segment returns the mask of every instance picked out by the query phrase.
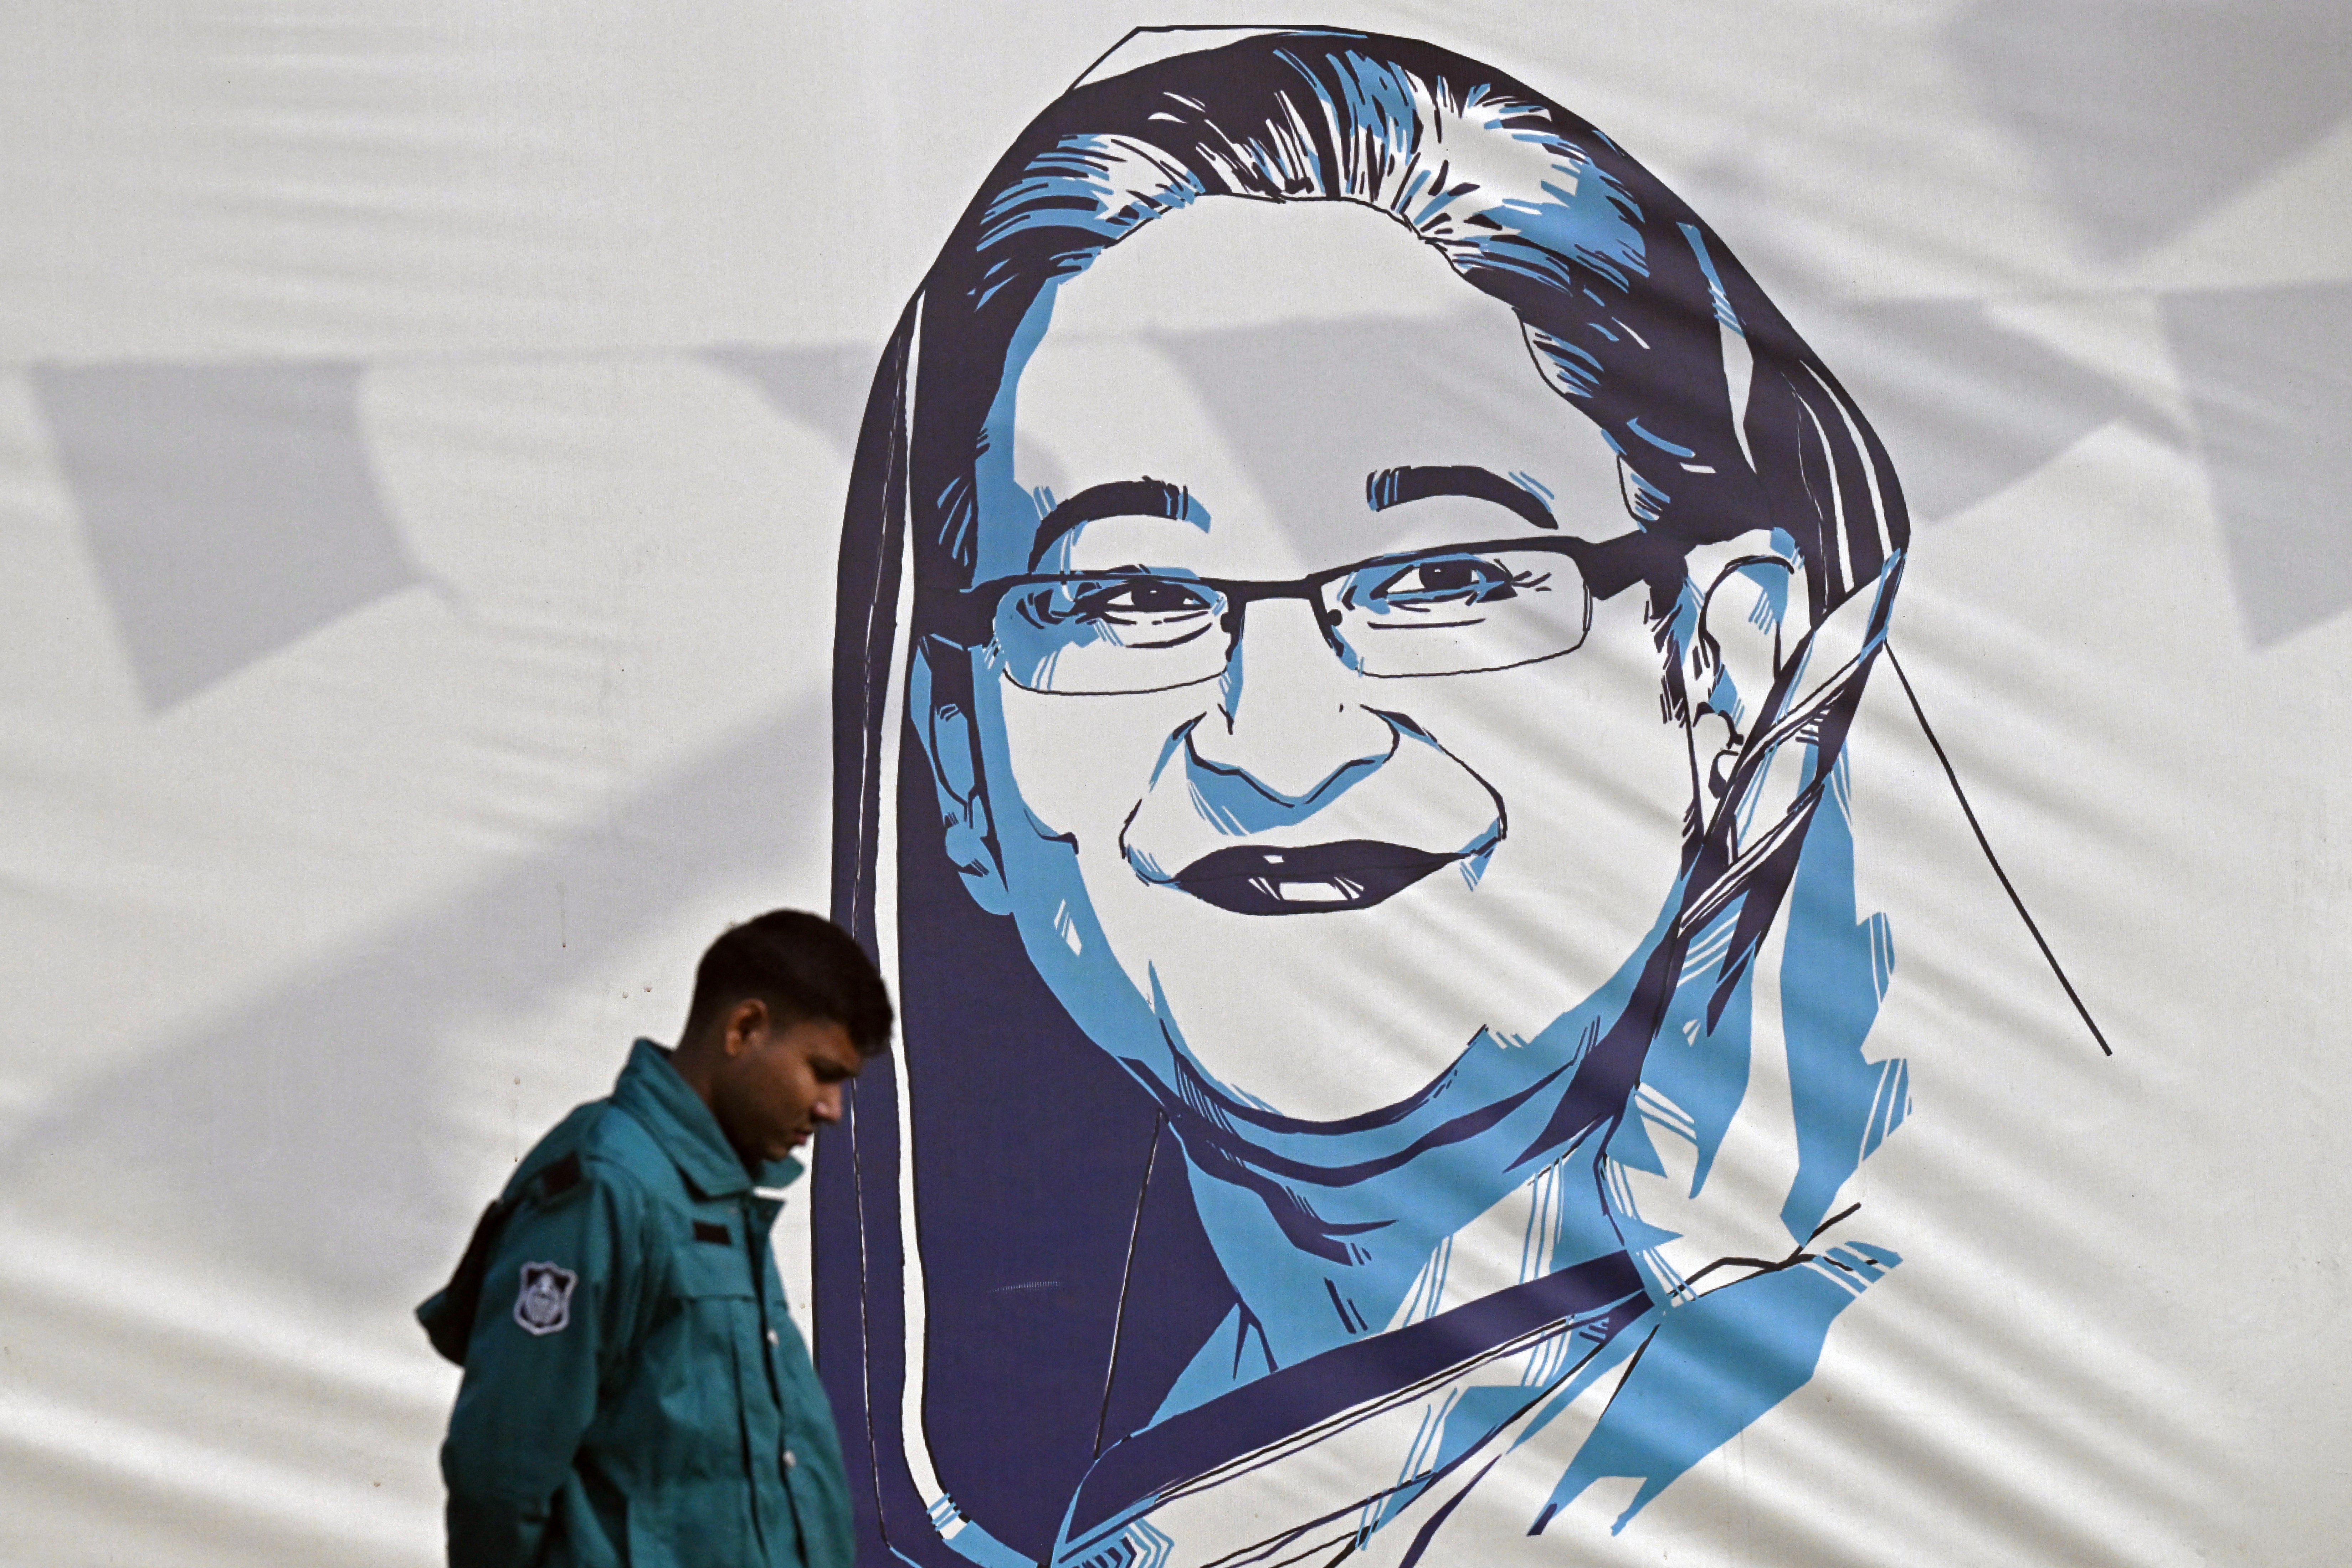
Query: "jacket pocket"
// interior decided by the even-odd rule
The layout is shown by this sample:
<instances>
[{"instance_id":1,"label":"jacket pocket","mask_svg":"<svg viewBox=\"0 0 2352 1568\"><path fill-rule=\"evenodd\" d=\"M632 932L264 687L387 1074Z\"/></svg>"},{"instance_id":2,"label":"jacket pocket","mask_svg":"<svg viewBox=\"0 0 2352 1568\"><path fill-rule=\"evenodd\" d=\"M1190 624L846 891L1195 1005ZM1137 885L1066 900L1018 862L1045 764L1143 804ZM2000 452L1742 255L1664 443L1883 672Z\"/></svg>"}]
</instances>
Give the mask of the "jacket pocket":
<instances>
[{"instance_id":1,"label":"jacket pocket","mask_svg":"<svg viewBox=\"0 0 2352 1568\"><path fill-rule=\"evenodd\" d=\"M662 1370L659 1401L664 1434L661 1479L674 1482L743 1476L744 1415L738 1343L749 1331L745 1325L758 1315L758 1303L747 1283L727 1279L723 1268L682 1269L672 1289L657 1352Z\"/></svg>"},{"instance_id":2,"label":"jacket pocket","mask_svg":"<svg viewBox=\"0 0 2352 1568\"><path fill-rule=\"evenodd\" d=\"M756 1299L749 1258L740 1247L702 1244L679 1247L672 1260L671 1294L683 1300L730 1299Z\"/></svg>"},{"instance_id":3,"label":"jacket pocket","mask_svg":"<svg viewBox=\"0 0 2352 1568\"><path fill-rule=\"evenodd\" d=\"M662 1326L649 1350L661 1365L659 1462L649 1467L652 1496L634 1496L629 1537L635 1563L659 1568L700 1568L764 1562L753 1513L752 1435L746 1407L745 1374L744 1348L759 1334L760 1307L746 1257L737 1248L689 1244L672 1256Z\"/></svg>"}]
</instances>

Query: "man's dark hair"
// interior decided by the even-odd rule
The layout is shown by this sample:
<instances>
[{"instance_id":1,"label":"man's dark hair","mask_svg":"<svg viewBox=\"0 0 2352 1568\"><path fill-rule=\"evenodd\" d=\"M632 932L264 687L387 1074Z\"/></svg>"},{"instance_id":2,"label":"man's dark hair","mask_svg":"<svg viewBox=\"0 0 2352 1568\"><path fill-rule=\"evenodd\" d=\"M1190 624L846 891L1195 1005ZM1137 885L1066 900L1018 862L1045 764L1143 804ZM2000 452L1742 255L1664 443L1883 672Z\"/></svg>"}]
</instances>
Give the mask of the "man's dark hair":
<instances>
[{"instance_id":1,"label":"man's dark hair","mask_svg":"<svg viewBox=\"0 0 2352 1568\"><path fill-rule=\"evenodd\" d=\"M873 1056L887 1048L895 1014L885 984L871 960L845 930L821 916L798 910L775 910L731 928L713 942L699 963L685 1034L697 1036L739 1002L755 998L767 1004L782 1022L825 1021L841 1024L863 1056Z\"/></svg>"}]
</instances>

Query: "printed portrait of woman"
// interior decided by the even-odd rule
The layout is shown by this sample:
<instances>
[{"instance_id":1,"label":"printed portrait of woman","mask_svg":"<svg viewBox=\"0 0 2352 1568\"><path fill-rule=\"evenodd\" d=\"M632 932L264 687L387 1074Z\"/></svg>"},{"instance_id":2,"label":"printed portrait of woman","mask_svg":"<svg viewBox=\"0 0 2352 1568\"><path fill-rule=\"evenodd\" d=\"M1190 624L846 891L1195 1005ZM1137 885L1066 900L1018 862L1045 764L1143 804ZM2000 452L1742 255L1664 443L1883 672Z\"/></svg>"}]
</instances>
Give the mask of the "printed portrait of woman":
<instances>
[{"instance_id":1,"label":"printed portrait of woman","mask_svg":"<svg viewBox=\"0 0 2352 1568\"><path fill-rule=\"evenodd\" d=\"M1812 1376L1837 1315L1895 1264L1848 1187L1908 1106L1906 1066L1871 1038L1895 963L1888 921L1856 900L1846 733L1882 651L1909 531L1896 479L1868 422L1713 229L1607 136L1526 84L1430 44L1331 30L1160 29L1135 33L1020 132L952 227L885 353L866 413L839 559L834 912L875 948L904 1002L902 1045L819 1143L815 1205L818 1359L843 1423L870 1561L1010 1565L1571 1561L1557 1516L1584 1499L1622 1529L1665 1487Z\"/></svg>"}]
</instances>

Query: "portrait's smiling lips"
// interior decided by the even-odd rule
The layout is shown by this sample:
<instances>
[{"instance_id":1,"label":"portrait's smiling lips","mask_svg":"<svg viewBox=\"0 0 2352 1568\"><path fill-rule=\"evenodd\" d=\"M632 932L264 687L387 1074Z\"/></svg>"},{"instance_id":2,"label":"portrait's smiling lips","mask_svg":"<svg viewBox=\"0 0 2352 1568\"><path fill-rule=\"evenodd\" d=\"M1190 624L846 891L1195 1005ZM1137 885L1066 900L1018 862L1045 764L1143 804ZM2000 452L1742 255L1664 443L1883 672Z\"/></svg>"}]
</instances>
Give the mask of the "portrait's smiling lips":
<instances>
[{"instance_id":1,"label":"portrait's smiling lips","mask_svg":"<svg viewBox=\"0 0 2352 1568\"><path fill-rule=\"evenodd\" d=\"M1243 770L1201 758L1192 743L1194 724L1182 727L1122 828L1118 847L1129 871L1145 882L1180 891L1218 910L1245 915L1328 913L1369 909L1399 894L1443 867L1478 861L1507 837L1502 803L1490 786L1409 721L1384 715L1387 745L1365 744L1362 753L1296 797L1280 796Z\"/></svg>"},{"instance_id":2,"label":"portrait's smiling lips","mask_svg":"<svg viewBox=\"0 0 2352 1568\"><path fill-rule=\"evenodd\" d=\"M1370 840L1349 840L1295 847L1236 847L1214 851L1192 862L1171 879L1175 887L1218 908L1240 914L1266 915L1324 913L1374 906L1460 857Z\"/></svg>"}]
</instances>

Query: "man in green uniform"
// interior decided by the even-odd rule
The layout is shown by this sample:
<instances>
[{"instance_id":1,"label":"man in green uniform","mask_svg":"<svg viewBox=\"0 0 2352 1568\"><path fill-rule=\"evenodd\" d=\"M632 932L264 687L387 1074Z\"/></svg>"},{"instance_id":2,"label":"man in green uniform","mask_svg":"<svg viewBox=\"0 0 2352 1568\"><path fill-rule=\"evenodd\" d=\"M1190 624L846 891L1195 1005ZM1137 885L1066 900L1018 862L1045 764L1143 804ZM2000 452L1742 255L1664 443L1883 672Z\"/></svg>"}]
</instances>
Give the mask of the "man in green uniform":
<instances>
[{"instance_id":1,"label":"man in green uniform","mask_svg":"<svg viewBox=\"0 0 2352 1568\"><path fill-rule=\"evenodd\" d=\"M451 1568L850 1568L855 1553L847 1491L833 1418L783 1299L768 1237L785 1186L802 1173L790 1152L841 1111L842 1085L887 1044L893 1010L877 971L844 931L817 916L779 910L729 931L704 955L683 1037L674 1051L639 1039L610 1097L578 1108L535 1146L483 1220L451 1285L418 1310L436 1347L466 1368L442 1456Z\"/></svg>"}]
</instances>

